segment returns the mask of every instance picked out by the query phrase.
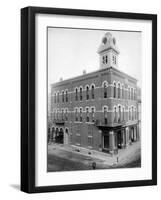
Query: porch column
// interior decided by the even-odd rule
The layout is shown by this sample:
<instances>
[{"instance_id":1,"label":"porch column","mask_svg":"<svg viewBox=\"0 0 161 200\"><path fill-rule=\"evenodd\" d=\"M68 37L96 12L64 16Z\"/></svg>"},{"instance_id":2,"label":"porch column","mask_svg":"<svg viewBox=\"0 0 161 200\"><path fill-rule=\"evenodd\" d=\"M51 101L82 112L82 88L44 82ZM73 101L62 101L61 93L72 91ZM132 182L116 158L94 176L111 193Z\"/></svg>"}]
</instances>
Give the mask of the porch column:
<instances>
[{"instance_id":1,"label":"porch column","mask_svg":"<svg viewBox=\"0 0 161 200\"><path fill-rule=\"evenodd\" d=\"M125 128L126 140L126 146L130 145L129 144L129 127L127 127Z\"/></svg>"},{"instance_id":2,"label":"porch column","mask_svg":"<svg viewBox=\"0 0 161 200\"><path fill-rule=\"evenodd\" d=\"M134 141L137 141L137 134L136 127L134 127Z\"/></svg>"},{"instance_id":3,"label":"porch column","mask_svg":"<svg viewBox=\"0 0 161 200\"><path fill-rule=\"evenodd\" d=\"M140 122L137 126L137 140L140 140Z\"/></svg>"},{"instance_id":4,"label":"porch column","mask_svg":"<svg viewBox=\"0 0 161 200\"><path fill-rule=\"evenodd\" d=\"M115 149L115 142L114 131L109 131L109 141L110 153L113 154Z\"/></svg>"}]
</instances>

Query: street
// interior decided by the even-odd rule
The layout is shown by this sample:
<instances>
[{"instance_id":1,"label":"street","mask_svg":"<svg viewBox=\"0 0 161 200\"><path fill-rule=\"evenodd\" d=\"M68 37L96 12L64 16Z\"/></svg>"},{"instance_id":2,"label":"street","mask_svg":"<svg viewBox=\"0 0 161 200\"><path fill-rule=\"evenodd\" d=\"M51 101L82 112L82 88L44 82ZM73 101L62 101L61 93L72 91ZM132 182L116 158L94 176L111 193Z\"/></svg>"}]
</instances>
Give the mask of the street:
<instances>
[{"instance_id":1,"label":"street","mask_svg":"<svg viewBox=\"0 0 161 200\"><path fill-rule=\"evenodd\" d=\"M49 144L48 147L48 158L47 156L48 161L47 170L48 172L59 171L64 171L85 170L93 170L93 163L96 164L95 168L98 169L109 169L122 168L126 168L141 167L141 157L140 142L136 142L136 143L132 145L125 149L119 150L118 155L111 156L108 154L102 152L94 151L90 151L91 153L90 155L88 154L89 150L82 148L81 147L79 152L75 146L75 148L73 147L55 144Z\"/></svg>"}]
</instances>

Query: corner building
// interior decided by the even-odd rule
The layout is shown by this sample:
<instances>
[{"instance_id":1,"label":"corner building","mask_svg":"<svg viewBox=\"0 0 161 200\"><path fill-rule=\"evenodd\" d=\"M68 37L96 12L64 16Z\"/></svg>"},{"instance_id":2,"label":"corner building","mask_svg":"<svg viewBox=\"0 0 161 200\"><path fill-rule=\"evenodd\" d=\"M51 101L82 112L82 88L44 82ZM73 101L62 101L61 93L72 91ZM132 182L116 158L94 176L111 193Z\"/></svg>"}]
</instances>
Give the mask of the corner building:
<instances>
[{"instance_id":1,"label":"corner building","mask_svg":"<svg viewBox=\"0 0 161 200\"><path fill-rule=\"evenodd\" d=\"M141 103L139 94L141 89L137 87L137 80L134 78L123 72L118 69L118 60L119 52L116 44L116 40L110 33L106 33L101 42L98 52L100 60L100 69L91 73L86 74L85 72L80 76L55 83L51 85L51 125L49 128L49 141L57 143L62 143L68 145L74 145L113 154L117 154L119 148L120 149L125 148L132 143L138 141L140 138L140 134L139 107Z\"/></svg>"}]
</instances>

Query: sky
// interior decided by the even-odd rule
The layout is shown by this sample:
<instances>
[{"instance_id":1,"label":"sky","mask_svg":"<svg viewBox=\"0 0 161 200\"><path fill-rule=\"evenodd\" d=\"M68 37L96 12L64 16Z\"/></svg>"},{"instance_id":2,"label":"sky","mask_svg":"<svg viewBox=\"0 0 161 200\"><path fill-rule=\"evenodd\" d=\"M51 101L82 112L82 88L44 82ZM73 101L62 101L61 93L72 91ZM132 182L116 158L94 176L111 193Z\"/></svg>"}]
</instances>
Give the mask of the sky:
<instances>
[{"instance_id":1,"label":"sky","mask_svg":"<svg viewBox=\"0 0 161 200\"><path fill-rule=\"evenodd\" d=\"M120 53L118 59L118 69L134 77L138 80L138 85L141 85L141 69L142 65L141 56L142 49L141 42L141 32L114 31L110 30L93 30L81 29L59 28L48 28L48 87L52 83L58 82L62 77L63 80L82 75L84 69L88 73L99 69L99 55L97 51L102 41L102 39L106 32L110 32L116 40L116 44Z\"/></svg>"}]
</instances>

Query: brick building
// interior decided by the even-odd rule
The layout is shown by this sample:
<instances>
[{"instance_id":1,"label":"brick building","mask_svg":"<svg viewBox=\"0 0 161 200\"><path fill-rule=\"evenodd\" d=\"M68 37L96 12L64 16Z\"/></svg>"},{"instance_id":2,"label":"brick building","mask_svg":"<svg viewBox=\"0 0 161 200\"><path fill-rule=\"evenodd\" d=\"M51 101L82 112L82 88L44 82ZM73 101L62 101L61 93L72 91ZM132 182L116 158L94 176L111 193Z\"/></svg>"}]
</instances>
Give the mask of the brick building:
<instances>
[{"instance_id":1,"label":"brick building","mask_svg":"<svg viewBox=\"0 0 161 200\"><path fill-rule=\"evenodd\" d=\"M111 153L117 153L119 148L125 148L130 144L140 139L140 114L138 113L141 103L139 94L140 90L137 86L137 80L134 78L123 72L118 69L118 58L119 52L116 44L116 40L110 33L106 33L102 40L100 47L99 47L98 52L100 59L100 69L91 73L86 74L85 72L80 76L58 82L51 85L51 126L49 127L48 136L49 141L70 145L74 145L96 150Z\"/></svg>"}]
</instances>

